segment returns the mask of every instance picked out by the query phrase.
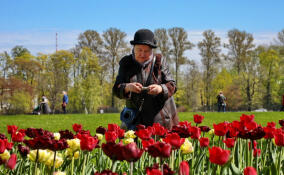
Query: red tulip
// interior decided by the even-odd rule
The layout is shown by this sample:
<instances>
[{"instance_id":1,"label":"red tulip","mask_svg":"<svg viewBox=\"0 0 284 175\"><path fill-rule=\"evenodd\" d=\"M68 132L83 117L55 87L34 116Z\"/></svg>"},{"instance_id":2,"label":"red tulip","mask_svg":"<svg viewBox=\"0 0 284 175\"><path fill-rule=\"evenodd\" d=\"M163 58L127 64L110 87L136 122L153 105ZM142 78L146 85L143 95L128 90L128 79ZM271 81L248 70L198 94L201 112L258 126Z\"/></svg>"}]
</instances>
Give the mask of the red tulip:
<instances>
[{"instance_id":1,"label":"red tulip","mask_svg":"<svg viewBox=\"0 0 284 175\"><path fill-rule=\"evenodd\" d=\"M7 129L9 134L12 134L16 132L18 128L18 126L14 125L7 125Z\"/></svg>"},{"instance_id":2,"label":"red tulip","mask_svg":"<svg viewBox=\"0 0 284 175\"><path fill-rule=\"evenodd\" d=\"M121 128L116 124L108 124L108 131L113 131L117 133L119 132L117 131Z\"/></svg>"},{"instance_id":3,"label":"red tulip","mask_svg":"<svg viewBox=\"0 0 284 175\"><path fill-rule=\"evenodd\" d=\"M151 156L156 157L161 157L165 158L170 157L171 153L171 145L167 143L160 142L156 142L155 144L148 146L148 152Z\"/></svg>"},{"instance_id":4,"label":"red tulip","mask_svg":"<svg viewBox=\"0 0 284 175\"><path fill-rule=\"evenodd\" d=\"M279 120L279 123L283 128L284 124L284 118L283 120Z\"/></svg>"},{"instance_id":5,"label":"red tulip","mask_svg":"<svg viewBox=\"0 0 284 175\"><path fill-rule=\"evenodd\" d=\"M218 147L211 147L213 148L208 148L209 150L209 158L210 162L216 164L220 165L224 165L229 159L230 155L230 151L228 150L223 150L222 148Z\"/></svg>"},{"instance_id":6,"label":"red tulip","mask_svg":"<svg viewBox=\"0 0 284 175\"><path fill-rule=\"evenodd\" d=\"M92 151L96 146L98 142L98 140L93 137L89 136L85 136L81 138L80 142L80 146L81 150Z\"/></svg>"},{"instance_id":7,"label":"red tulip","mask_svg":"<svg viewBox=\"0 0 284 175\"><path fill-rule=\"evenodd\" d=\"M140 139L145 140L150 139L152 135L152 133L151 129L147 128L148 129L141 129L137 131L136 130L136 134Z\"/></svg>"},{"instance_id":8,"label":"red tulip","mask_svg":"<svg viewBox=\"0 0 284 175\"><path fill-rule=\"evenodd\" d=\"M187 161L183 161L180 163L179 174L180 175L189 175L190 169L189 165Z\"/></svg>"},{"instance_id":9,"label":"red tulip","mask_svg":"<svg viewBox=\"0 0 284 175\"><path fill-rule=\"evenodd\" d=\"M0 140L0 154L1 154L5 151L6 147L6 140L5 142L6 138L5 140Z\"/></svg>"},{"instance_id":10,"label":"red tulip","mask_svg":"<svg viewBox=\"0 0 284 175\"><path fill-rule=\"evenodd\" d=\"M258 124L256 122L252 121L251 122L247 122L246 121L245 126L249 131L252 130L256 129L258 126Z\"/></svg>"},{"instance_id":11,"label":"red tulip","mask_svg":"<svg viewBox=\"0 0 284 175\"><path fill-rule=\"evenodd\" d=\"M173 133L177 133L180 137L185 138L187 138L191 135L190 130L191 126L187 127L189 126L183 125L176 125L175 127L174 125L171 132Z\"/></svg>"},{"instance_id":12,"label":"red tulip","mask_svg":"<svg viewBox=\"0 0 284 175\"><path fill-rule=\"evenodd\" d=\"M229 136L232 137L237 137L239 133L238 129L233 127L229 127Z\"/></svg>"},{"instance_id":13,"label":"red tulip","mask_svg":"<svg viewBox=\"0 0 284 175\"><path fill-rule=\"evenodd\" d=\"M162 140L165 141L167 143L172 144L170 145L174 148L172 149L179 149L182 144L184 143L184 139L181 139L179 135L176 133L171 133L173 134L169 134Z\"/></svg>"},{"instance_id":14,"label":"red tulip","mask_svg":"<svg viewBox=\"0 0 284 175\"><path fill-rule=\"evenodd\" d=\"M117 136L118 134L119 139L123 139L124 138L125 130L124 129L120 129L120 127L117 131Z\"/></svg>"},{"instance_id":15,"label":"red tulip","mask_svg":"<svg viewBox=\"0 0 284 175\"><path fill-rule=\"evenodd\" d=\"M197 125L198 124L202 123L202 121L204 118L205 117L197 114L196 114L192 117L194 117L194 121Z\"/></svg>"},{"instance_id":16,"label":"red tulip","mask_svg":"<svg viewBox=\"0 0 284 175\"><path fill-rule=\"evenodd\" d=\"M266 126L268 127L263 127L265 134L264 138L266 139L270 139L274 138L274 133L276 129L271 127Z\"/></svg>"},{"instance_id":17,"label":"red tulip","mask_svg":"<svg viewBox=\"0 0 284 175\"><path fill-rule=\"evenodd\" d=\"M201 134L201 132L200 128L194 126L190 128L191 138L194 139L199 139L199 138Z\"/></svg>"},{"instance_id":18,"label":"red tulip","mask_svg":"<svg viewBox=\"0 0 284 175\"><path fill-rule=\"evenodd\" d=\"M9 159L7 163L6 162L6 167L10 169L11 170L13 170L15 167L17 162L17 158L16 154L12 154Z\"/></svg>"},{"instance_id":19,"label":"red tulip","mask_svg":"<svg viewBox=\"0 0 284 175\"><path fill-rule=\"evenodd\" d=\"M253 121L254 121L254 117L255 117L252 113L252 115L241 114L243 115L240 117L241 122L243 123L247 123Z\"/></svg>"},{"instance_id":20,"label":"red tulip","mask_svg":"<svg viewBox=\"0 0 284 175\"><path fill-rule=\"evenodd\" d=\"M22 157L26 157L29 153L30 151L29 147L22 146L20 143L18 146L18 150L20 153Z\"/></svg>"},{"instance_id":21,"label":"red tulip","mask_svg":"<svg viewBox=\"0 0 284 175\"><path fill-rule=\"evenodd\" d=\"M139 160L143 153L143 150L139 149L136 144L137 143L131 142L133 143L128 144L123 147L123 155L126 161L131 162L137 162L135 161Z\"/></svg>"},{"instance_id":22,"label":"red tulip","mask_svg":"<svg viewBox=\"0 0 284 175\"><path fill-rule=\"evenodd\" d=\"M211 129L207 126L199 126L199 127L202 133L203 132L209 132L210 130Z\"/></svg>"},{"instance_id":23,"label":"red tulip","mask_svg":"<svg viewBox=\"0 0 284 175\"><path fill-rule=\"evenodd\" d=\"M105 134L105 138L107 142L113 142L114 143L118 137L117 133L114 131L107 131Z\"/></svg>"},{"instance_id":24,"label":"red tulip","mask_svg":"<svg viewBox=\"0 0 284 175\"><path fill-rule=\"evenodd\" d=\"M256 149L258 148L254 149L253 156L256 157L260 156L261 152L261 149Z\"/></svg>"},{"instance_id":25,"label":"red tulip","mask_svg":"<svg viewBox=\"0 0 284 175\"><path fill-rule=\"evenodd\" d=\"M121 161L126 159L124 158L122 152L123 154L123 144L121 142L117 144L111 142L104 144L103 142L102 147L102 149L105 154L113 160L119 160Z\"/></svg>"},{"instance_id":26,"label":"red tulip","mask_svg":"<svg viewBox=\"0 0 284 175\"><path fill-rule=\"evenodd\" d=\"M12 141L15 142L22 142L24 140L25 134L26 133L17 132L19 133L16 132L12 134Z\"/></svg>"},{"instance_id":27,"label":"red tulip","mask_svg":"<svg viewBox=\"0 0 284 175\"><path fill-rule=\"evenodd\" d=\"M149 175L162 175L162 172L158 169L146 169L146 174Z\"/></svg>"},{"instance_id":28,"label":"red tulip","mask_svg":"<svg viewBox=\"0 0 284 175\"><path fill-rule=\"evenodd\" d=\"M209 143L209 139L207 138L206 138L203 137L199 139L200 145L202 147L208 147Z\"/></svg>"},{"instance_id":29,"label":"red tulip","mask_svg":"<svg viewBox=\"0 0 284 175\"><path fill-rule=\"evenodd\" d=\"M147 151L148 150L148 146L149 146L155 143L154 139L151 139L147 140L142 140L142 144L143 148Z\"/></svg>"},{"instance_id":30,"label":"red tulip","mask_svg":"<svg viewBox=\"0 0 284 175\"><path fill-rule=\"evenodd\" d=\"M110 170L103 170L101 173L97 172L93 174L95 175L119 175L117 173L113 172Z\"/></svg>"},{"instance_id":31,"label":"red tulip","mask_svg":"<svg viewBox=\"0 0 284 175\"><path fill-rule=\"evenodd\" d=\"M253 167L246 167L244 170L244 175L257 175L257 172L255 168Z\"/></svg>"},{"instance_id":32,"label":"red tulip","mask_svg":"<svg viewBox=\"0 0 284 175\"><path fill-rule=\"evenodd\" d=\"M227 132L229 128L228 127L228 123L224 122L223 123L215 124L213 124L214 129L214 133L218 136L224 136Z\"/></svg>"},{"instance_id":33,"label":"red tulip","mask_svg":"<svg viewBox=\"0 0 284 175\"><path fill-rule=\"evenodd\" d=\"M154 123L153 126L154 130L153 135L163 136L167 133L167 129L162 126L158 123Z\"/></svg>"},{"instance_id":34,"label":"red tulip","mask_svg":"<svg viewBox=\"0 0 284 175\"><path fill-rule=\"evenodd\" d=\"M277 129L274 134L275 142L276 145L279 146L284 146L284 131L281 129Z\"/></svg>"},{"instance_id":35,"label":"red tulip","mask_svg":"<svg viewBox=\"0 0 284 175\"><path fill-rule=\"evenodd\" d=\"M73 130L77 133L81 131L82 130L82 126L83 125L79 124L76 123L72 125Z\"/></svg>"},{"instance_id":36,"label":"red tulip","mask_svg":"<svg viewBox=\"0 0 284 175\"><path fill-rule=\"evenodd\" d=\"M229 149L230 148L234 147L235 143L235 139L231 138L226 138L228 139L222 141L226 144L226 145Z\"/></svg>"}]
</instances>

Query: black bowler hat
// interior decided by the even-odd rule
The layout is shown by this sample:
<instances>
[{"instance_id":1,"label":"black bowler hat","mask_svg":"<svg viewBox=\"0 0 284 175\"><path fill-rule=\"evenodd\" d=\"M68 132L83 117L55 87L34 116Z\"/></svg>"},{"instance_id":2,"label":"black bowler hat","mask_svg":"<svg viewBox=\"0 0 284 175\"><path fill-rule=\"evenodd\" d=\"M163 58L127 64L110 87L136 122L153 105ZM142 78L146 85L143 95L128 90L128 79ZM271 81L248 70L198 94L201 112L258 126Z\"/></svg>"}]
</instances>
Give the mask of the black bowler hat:
<instances>
[{"instance_id":1,"label":"black bowler hat","mask_svg":"<svg viewBox=\"0 0 284 175\"><path fill-rule=\"evenodd\" d=\"M153 48L157 48L156 41L155 37L154 39L154 34L151 30L145 29L141 29L137 31L134 36L134 40L130 41L130 42L132 45L141 44L147 45Z\"/></svg>"}]
</instances>

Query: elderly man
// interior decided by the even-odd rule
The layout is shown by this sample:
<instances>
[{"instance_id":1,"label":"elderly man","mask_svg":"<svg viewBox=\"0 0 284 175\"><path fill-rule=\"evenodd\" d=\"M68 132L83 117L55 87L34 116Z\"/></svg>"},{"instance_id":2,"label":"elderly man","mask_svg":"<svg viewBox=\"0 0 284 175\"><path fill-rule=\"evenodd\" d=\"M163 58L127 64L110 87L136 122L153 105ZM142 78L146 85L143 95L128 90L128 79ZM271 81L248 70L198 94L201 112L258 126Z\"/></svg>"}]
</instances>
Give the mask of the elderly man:
<instances>
[{"instance_id":1,"label":"elderly man","mask_svg":"<svg viewBox=\"0 0 284 175\"><path fill-rule=\"evenodd\" d=\"M147 29L141 29L136 32L134 36L134 40L130 41L133 46L132 54L126 56L121 59L119 70L113 89L114 94L119 98L123 98L126 99L126 108L122 111L121 116L122 121L130 116L125 116L126 114L133 115L133 120L125 122L128 129L135 129L138 124L149 126L153 125L153 123L159 123L170 130L174 125L178 124L178 119L176 107L174 100L172 96L176 91L176 85L174 80L172 77L165 59L164 60L160 54L154 54L153 49L157 47L153 32ZM127 111L131 111L128 114Z\"/></svg>"}]
</instances>

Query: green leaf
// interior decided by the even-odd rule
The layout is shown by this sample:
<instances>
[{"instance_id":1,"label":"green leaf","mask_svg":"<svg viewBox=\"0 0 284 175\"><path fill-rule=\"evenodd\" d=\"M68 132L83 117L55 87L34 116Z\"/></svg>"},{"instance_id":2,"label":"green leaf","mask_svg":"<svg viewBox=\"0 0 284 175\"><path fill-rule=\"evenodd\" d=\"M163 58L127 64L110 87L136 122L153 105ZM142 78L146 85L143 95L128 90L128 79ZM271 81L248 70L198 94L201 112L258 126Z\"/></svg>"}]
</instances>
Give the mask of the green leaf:
<instances>
[{"instance_id":1,"label":"green leaf","mask_svg":"<svg viewBox=\"0 0 284 175\"><path fill-rule=\"evenodd\" d=\"M231 163L230 165L230 169L233 174L234 175L241 175L242 173L240 169L236 167L234 163Z\"/></svg>"}]
</instances>

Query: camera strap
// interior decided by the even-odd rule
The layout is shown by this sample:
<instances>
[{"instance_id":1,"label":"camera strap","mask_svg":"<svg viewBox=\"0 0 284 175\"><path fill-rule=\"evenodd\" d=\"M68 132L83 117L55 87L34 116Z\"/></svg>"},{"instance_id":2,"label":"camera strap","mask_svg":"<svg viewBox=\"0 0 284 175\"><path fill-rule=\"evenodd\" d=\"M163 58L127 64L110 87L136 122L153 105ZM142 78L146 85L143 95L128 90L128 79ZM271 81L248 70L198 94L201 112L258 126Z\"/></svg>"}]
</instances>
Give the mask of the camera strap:
<instances>
[{"instance_id":1,"label":"camera strap","mask_svg":"<svg viewBox=\"0 0 284 175\"><path fill-rule=\"evenodd\" d=\"M146 93L144 94L145 93L141 94L141 98L140 105L137 112L136 117L136 122L140 122L140 117L139 115L143 108L144 101ZM147 79L146 82L145 86L147 86L151 83L152 75L154 67L154 65L156 60L156 56L154 56L150 71ZM141 72L137 75L137 79L138 79L142 80L142 78ZM140 81L142 82L144 81Z\"/></svg>"}]
</instances>

